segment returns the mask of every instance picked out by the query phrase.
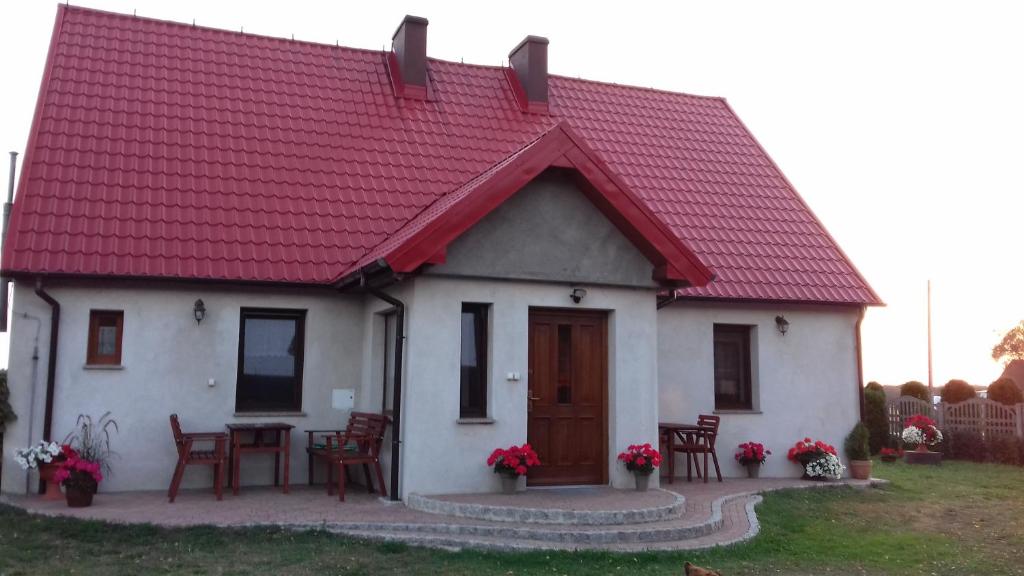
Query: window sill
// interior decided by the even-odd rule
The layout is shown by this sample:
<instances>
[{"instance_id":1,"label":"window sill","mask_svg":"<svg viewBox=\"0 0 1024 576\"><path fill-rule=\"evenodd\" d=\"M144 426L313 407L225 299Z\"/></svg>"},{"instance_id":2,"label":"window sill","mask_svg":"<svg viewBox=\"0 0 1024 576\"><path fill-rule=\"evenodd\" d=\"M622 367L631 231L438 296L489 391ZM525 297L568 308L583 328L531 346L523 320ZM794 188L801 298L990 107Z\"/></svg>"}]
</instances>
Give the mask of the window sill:
<instances>
[{"instance_id":1,"label":"window sill","mask_svg":"<svg viewBox=\"0 0 1024 576\"><path fill-rule=\"evenodd\" d=\"M764 413L760 410L748 409L724 409L720 410L714 410L712 414L721 415L759 415Z\"/></svg>"},{"instance_id":2,"label":"window sill","mask_svg":"<svg viewBox=\"0 0 1024 576\"><path fill-rule=\"evenodd\" d=\"M84 370L123 370L125 369L124 365L118 364L84 364L83 367Z\"/></svg>"},{"instance_id":3,"label":"window sill","mask_svg":"<svg viewBox=\"0 0 1024 576\"><path fill-rule=\"evenodd\" d=\"M304 412L298 411L262 411L260 412L237 412L233 413L233 417L240 418L251 418L280 417L305 417L308 415Z\"/></svg>"},{"instance_id":4,"label":"window sill","mask_svg":"<svg viewBox=\"0 0 1024 576\"><path fill-rule=\"evenodd\" d=\"M461 418L457 419L456 423L460 425L491 425L495 423L495 420L491 418L483 418L476 417L472 418Z\"/></svg>"}]
</instances>

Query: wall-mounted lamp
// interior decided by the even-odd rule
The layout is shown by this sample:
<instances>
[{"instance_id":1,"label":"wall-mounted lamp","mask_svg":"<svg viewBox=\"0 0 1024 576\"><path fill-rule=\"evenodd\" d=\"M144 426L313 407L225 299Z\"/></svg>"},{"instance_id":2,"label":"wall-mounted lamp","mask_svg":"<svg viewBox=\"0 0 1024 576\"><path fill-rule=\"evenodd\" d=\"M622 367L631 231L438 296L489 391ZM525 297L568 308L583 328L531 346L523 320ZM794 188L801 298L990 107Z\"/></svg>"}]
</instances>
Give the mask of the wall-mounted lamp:
<instances>
[{"instance_id":1,"label":"wall-mounted lamp","mask_svg":"<svg viewBox=\"0 0 1024 576\"><path fill-rule=\"evenodd\" d=\"M570 293L570 297L575 304L579 304L587 294L587 290L583 288L572 288Z\"/></svg>"},{"instance_id":2,"label":"wall-mounted lamp","mask_svg":"<svg viewBox=\"0 0 1024 576\"><path fill-rule=\"evenodd\" d=\"M200 324L205 317L206 313L206 309L204 304L201 299L197 299L194 304L193 313L194 311L194 317L197 323L197 325Z\"/></svg>"},{"instance_id":3,"label":"wall-mounted lamp","mask_svg":"<svg viewBox=\"0 0 1024 576\"><path fill-rule=\"evenodd\" d=\"M775 320L778 331L784 336L788 331L790 323L786 320L784 316L780 315L775 317Z\"/></svg>"}]
</instances>

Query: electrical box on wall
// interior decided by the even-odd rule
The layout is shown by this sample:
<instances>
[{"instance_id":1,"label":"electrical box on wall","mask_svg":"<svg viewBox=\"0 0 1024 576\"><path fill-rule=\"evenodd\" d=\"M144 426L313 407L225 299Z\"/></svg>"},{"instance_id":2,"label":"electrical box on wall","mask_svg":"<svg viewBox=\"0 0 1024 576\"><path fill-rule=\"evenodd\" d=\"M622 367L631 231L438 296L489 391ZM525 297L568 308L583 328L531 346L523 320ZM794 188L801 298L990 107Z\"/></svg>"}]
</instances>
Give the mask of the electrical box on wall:
<instances>
[{"instance_id":1,"label":"electrical box on wall","mask_svg":"<svg viewBox=\"0 0 1024 576\"><path fill-rule=\"evenodd\" d=\"M350 410L354 408L354 389L332 389L332 407L336 410Z\"/></svg>"}]
</instances>

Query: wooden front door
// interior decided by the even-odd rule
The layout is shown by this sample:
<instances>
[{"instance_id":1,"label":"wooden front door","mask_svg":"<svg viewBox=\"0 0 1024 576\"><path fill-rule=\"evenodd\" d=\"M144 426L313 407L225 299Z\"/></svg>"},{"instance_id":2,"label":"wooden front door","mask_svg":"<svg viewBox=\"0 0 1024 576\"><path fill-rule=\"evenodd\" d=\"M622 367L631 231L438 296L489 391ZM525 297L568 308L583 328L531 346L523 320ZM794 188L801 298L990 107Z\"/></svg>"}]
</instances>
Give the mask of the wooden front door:
<instances>
[{"instance_id":1,"label":"wooden front door","mask_svg":"<svg viewBox=\"0 0 1024 576\"><path fill-rule=\"evenodd\" d=\"M536 309L530 311L529 322L528 425L528 440L538 453L542 465L531 470L528 479L530 485L602 484L607 483L607 325L605 312Z\"/></svg>"}]
</instances>

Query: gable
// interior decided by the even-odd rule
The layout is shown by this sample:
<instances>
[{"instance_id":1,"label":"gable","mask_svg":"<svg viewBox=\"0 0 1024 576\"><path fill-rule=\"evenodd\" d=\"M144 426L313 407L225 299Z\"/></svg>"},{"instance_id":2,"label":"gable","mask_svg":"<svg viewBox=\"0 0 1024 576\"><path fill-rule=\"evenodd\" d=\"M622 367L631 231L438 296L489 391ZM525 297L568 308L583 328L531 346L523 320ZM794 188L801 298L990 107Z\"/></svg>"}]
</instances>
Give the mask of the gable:
<instances>
[{"instance_id":1,"label":"gable","mask_svg":"<svg viewBox=\"0 0 1024 576\"><path fill-rule=\"evenodd\" d=\"M564 170L547 170L526 185L449 245L445 263L430 267L424 273L439 275L515 279L640 287L654 287L658 284L653 279L653 264L591 202L577 186L574 178Z\"/></svg>"}]
</instances>

